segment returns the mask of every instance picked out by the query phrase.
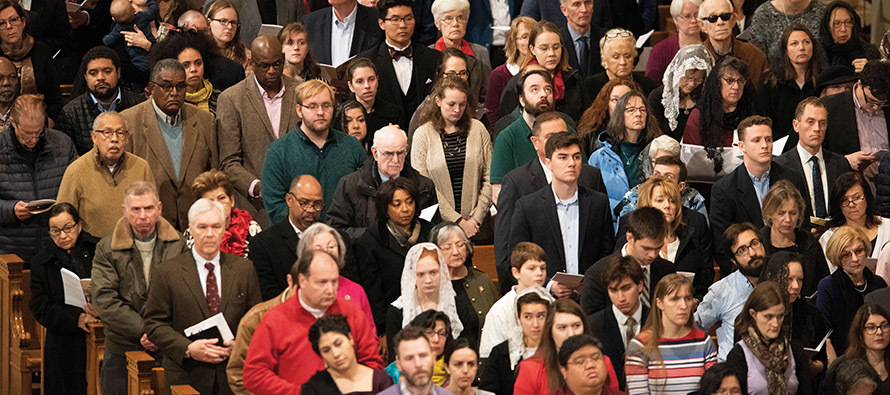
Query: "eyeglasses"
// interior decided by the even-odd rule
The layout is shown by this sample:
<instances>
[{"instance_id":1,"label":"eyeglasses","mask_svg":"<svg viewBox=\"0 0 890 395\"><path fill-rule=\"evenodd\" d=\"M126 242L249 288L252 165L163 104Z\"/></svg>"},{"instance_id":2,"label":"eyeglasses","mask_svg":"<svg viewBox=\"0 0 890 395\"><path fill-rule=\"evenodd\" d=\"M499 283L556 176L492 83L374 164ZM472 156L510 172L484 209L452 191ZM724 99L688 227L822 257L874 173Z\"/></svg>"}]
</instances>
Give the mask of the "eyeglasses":
<instances>
[{"instance_id":1,"label":"eyeglasses","mask_svg":"<svg viewBox=\"0 0 890 395\"><path fill-rule=\"evenodd\" d=\"M633 33L632 33L628 31L618 31L620 32L611 33L607 34L604 36L606 40L608 40L616 38L634 38Z\"/></svg>"},{"instance_id":2,"label":"eyeglasses","mask_svg":"<svg viewBox=\"0 0 890 395\"><path fill-rule=\"evenodd\" d=\"M328 103L316 104L312 103L314 104L304 105L302 107L306 108L313 112L315 112L321 109L327 112L328 111L332 111L333 109L333 105L332 103Z\"/></svg>"},{"instance_id":3,"label":"eyeglasses","mask_svg":"<svg viewBox=\"0 0 890 395\"><path fill-rule=\"evenodd\" d=\"M456 72L452 71L443 73L445 76L458 77L462 78L463 79L467 79L469 76L469 72L465 70L464 71Z\"/></svg>"},{"instance_id":4,"label":"eyeglasses","mask_svg":"<svg viewBox=\"0 0 890 395\"><path fill-rule=\"evenodd\" d=\"M101 134L106 138L111 138L112 136L121 137L125 137L127 136L129 132L127 130L123 129L114 130L108 129L104 129L106 130L95 130L92 132Z\"/></svg>"},{"instance_id":5,"label":"eyeglasses","mask_svg":"<svg viewBox=\"0 0 890 395\"><path fill-rule=\"evenodd\" d=\"M736 84L743 88L747 81L747 79L743 77L741 77L736 79L725 77L720 78L729 86L732 86Z\"/></svg>"},{"instance_id":6,"label":"eyeglasses","mask_svg":"<svg viewBox=\"0 0 890 395\"><path fill-rule=\"evenodd\" d=\"M435 331L432 329L427 329L423 331L426 337L430 338L436 335L440 338L444 338L448 336L448 332L444 330L445 329L439 331Z\"/></svg>"},{"instance_id":7,"label":"eyeglasses","mask_svg":"<svg viewBox=\"0 0 890 395\"><path fill-rule=\"evenodd\" d=\"M456 17L450 16L446 16L442 18L439 19L447 25L452 25L455 21L459 24L463 24L467 21L467 17L465 15L461 14Z\"/></svg>"},{"instance_id":8,"label":"eyeglasses","mask_svg":"<svg viewBox=\"0 0 890 395\"><path fill-rule=\"evenodd\" d=\"M876 334L878 329L880 329L882 333L888 333L890 330L890 323L884 322L879 325L865 325L864 330L865 334L872 335Z\"/></svg>"},{"instance_id":9,"label":"eyeglasses","mask_svg":"<svg viewBox=\"0 0 890 395\"><path fill-rule=\"evenodd\" d=\"M0 21L0 30L4 30L8 27L16 27L20 25L21 25L25 18L21 17L12 17L7 20L4 20Z\"/></svg>"},{"instance_id":10,"label":"eyeglasses","mask_svg":"<svg viewBox=\"0 0 890 395\"><path fill-rule=\"evenodd\" d=\"M594 363L598 362L602 360L603 354L598 352L585 356L581 356L566 362L568 363L566 364L583 366L589 363Z\"/></svg>"},{"instance_id":11,"label":"eyeglasses","mask_svg":"<svg viewBox=\"0 0 890 395\"><path fill-rule=\"evenodd\" d=\"M744 256L749 254L755 249L759 249L763 246L759 239L755 238L747 245L740 246L734 253L735 256Z\"/></svg>"},{"instance_id":12,"label":"eyeglasses","mask_svg":"<svg viewBox=\"0 0 890 395\"><path fill-rule=\"evenodd\" d=\"M449 244L441 245L440 248L443 251L451 251L454 247L458 250L462 250L466 249L467 243L462 241L459 241L453 244Z\"/></svg>"},{"instance_id":13,"label":"eyeglasses","mask_svg":"<svg viewBox=\"0 0 890 395\"><path fill-rule=\"evenodd\" d=\"M686 21L692 21L696 20L695 14L691 13L687 14L682 14L677 16L676 18L679 19Z\"/></svg>"},{"instance_id":14,"label":"eyeglasses","mask_svg":"<svg viewBox=\"0 0 890 395\"><path fill-rule=\"evenodd\" d=\"M535 46L536 50L542 53L545 53L552 50L552 51L557 53L561 52L562 46L561 44L552 44L551 46L543 45Z\"/></svg>"},{"instance_id":15,"label":"eyeglasses","mask_svg":"<svg viewBox=\"0 0 890 395\"><path fill-rule=\"evenodd\" d=\"M648 111L646 107L628 107L626 108L625 109L625 113L633 115L638 113L642 115L646 115Z\"/></svg>"},{"instance_id":16,"label":"eyeglasses","mask_svg":"<svg viewBox=\"0 0 890 395\"><path fill-rule=\"evenodd\" d=\"M59 237L61 233L63 233L70 236L77 224L71 223L60 229L54 227L50 228L49 233L51 237L55 238Z\"/></svg>"},{"instance_id":17,"label":"eyeglasses","mask_svg":"<svg viewBox=\"0 0 890 395\"><path fill-rule=\"evenodd\" d=\"M854 255L858 257L864 256L865 254L865 248L863 247L859 247L852 251L843 251L841 254L841 261L851 259Z\"/></svg>"},{"instance_id":18,"label":"eyeglasses","mask_svg":"<svg viewBox=\"0 0 890 395\"><path fill-rule=\"evenodd\" d=\"M286 193L292 196L303 211L317 212L321 210L323 206L323 201L309 201L311 200L297 198L295 194L291 192Z\"/></svg>"},{"instance_id":19,"label":"eyeglasses","mask_svg":"<svg viewBox=\"0 0 890 395\"><path fill-rule=\"evenodd\" d=\"M390 23L394 25L397 25L403 22L407 25L412 25L415 21L415 19L413 15L407 15L409 16L399 17L381 18L385 21Z\"/></svg>"},{"instance_id":20,"label":"eyeglasses","mask_svg":"<svg viewBox=\"0 0 890 395\"><path fill-rule=\"evenodd\" d=\"M260 70L266 71L270 69L271 68L280 69L284 66L284 62L281 58L279 60L273 63L267 63L261 62L254 60L252 60L252 62L256 67L262 69Z\"/></svg>"},{"instance_id":21,"label":"eyeglasses","mask_svg":"<svg viewBox=\"0 0 890 395\"><path fill-rule=\"evenodd\" d=\"M152 83L160 88L166 93L171 93L175 88L177 92L184 92L187 88L187 84L184 82L176 84L165 82L156 82L152 81Z\"/></svg>"},{"instance_id":22,"label":"eyeglasses","mask_svg":"<svg viewBox=\"0 0 890 395\"><path fill-rule=\"evenodd\" d=\"M833 21L832 23L832 27L836 29L842 27L844 27L848 29L852 28L853 24L853 20L845 20L843 21Z\"/></svg>"},{"instance_id":23,"label":"eyeglasses","mask_svg":"<svg viewBox=\"0 0 890 395\"><path fill-rule=\"evenodd\" d=\"M30 141L37 140L46 135L46 127L42 128L40 131L34 132L25 131L24 129L19 127L18 125L14 125L17 132L22 135L22 139L25 141Z\"/></svg>"},{"instance_id":24,"label":"eyeglasses","mask_svg":"<svg viewBox=\"0 0 890 395\"><path fill-rule=\"evenodd\" d=\"M408 151L406 150L401 150L397 151L378 151L380 155L384 158L392 158L396 157L401 158L406 156Z\"/></svg>"},{"instance_id":25,"label":"eyeglasses","mask_svg":"<svg viewBox=\"0 0 890 395\"><path fill-rule=\"evenodd\" d=\"M863 201L865 200L865 196L860 194L853 197L847 199L843 199L841 202L841 206L843 207L847 207L855 205L857 205Z\"/></svg>"},{"instance_id":26,"label":"eyeglasses","mask_svg":"<svg viewBox=\"0 0 890 395\"><path fill-rule=\"evenodd\" d=\"M732 16L732 12L727 12L729 13L725 13L717 15L709 15L711 16L701 18L701 20L706 21L710 23L716 23L718 19L718 18L723 21L729 21Z\"/></svg>"},{"instance_id":27,"label":"eyeglasses","mask_svg":"<svg viewBox=\"0 0 890 395\"><path fill-rule=\"evenodd\" d=\"M214 21L225 27L236 27L240 26L240 22L238 20L218 19L211 19L211 21Z\"/></svg>"}]
</instances>

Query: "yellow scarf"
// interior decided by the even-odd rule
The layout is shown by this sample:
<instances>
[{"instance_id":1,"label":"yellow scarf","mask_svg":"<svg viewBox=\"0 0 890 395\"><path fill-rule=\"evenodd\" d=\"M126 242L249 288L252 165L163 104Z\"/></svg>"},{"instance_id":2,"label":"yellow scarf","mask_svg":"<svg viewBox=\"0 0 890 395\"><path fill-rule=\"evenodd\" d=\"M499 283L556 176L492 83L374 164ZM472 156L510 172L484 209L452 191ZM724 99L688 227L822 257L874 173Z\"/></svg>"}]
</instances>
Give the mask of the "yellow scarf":
<instances>
[{"instance_id":1,"label":"yellow scarf","mask_svg":"<svg viewBox=\"0 0 890 395\"><path fill-rule=\"evenodd\" d=\"M194 105L205 111L210 111L209 106L209 100L212 94L213 90L213 86L207 79L203 79L203 88L193 93L186 92L185 97L185 101Z\"/></svg>"}]
</instances>

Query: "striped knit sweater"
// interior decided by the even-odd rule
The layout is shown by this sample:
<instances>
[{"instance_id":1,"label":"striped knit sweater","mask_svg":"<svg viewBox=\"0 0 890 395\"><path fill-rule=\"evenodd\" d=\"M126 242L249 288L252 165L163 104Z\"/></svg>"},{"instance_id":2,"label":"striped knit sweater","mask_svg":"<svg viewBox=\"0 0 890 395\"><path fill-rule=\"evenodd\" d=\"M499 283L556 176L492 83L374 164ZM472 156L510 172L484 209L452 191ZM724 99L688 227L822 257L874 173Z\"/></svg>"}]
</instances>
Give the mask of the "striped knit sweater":
<instances>
[{"instance_id":1,"label":"striped knit sweater","mask_svg":"<svg viewBox=\"0 0 890 395\"><path fill-rule=\"evenodd\" d=\"M663 363L643 352L643 345L649 337L650 331L644 331L634 338L628 346L626 361L627 391L629 395L644 394L686 394L699 390L699 380L705 371L717 362L717 350L711 338L701 330L692 329L690 333L684 337L675 339L661 338L659 348L662 357Z\"/></svg>"}]
</instances>

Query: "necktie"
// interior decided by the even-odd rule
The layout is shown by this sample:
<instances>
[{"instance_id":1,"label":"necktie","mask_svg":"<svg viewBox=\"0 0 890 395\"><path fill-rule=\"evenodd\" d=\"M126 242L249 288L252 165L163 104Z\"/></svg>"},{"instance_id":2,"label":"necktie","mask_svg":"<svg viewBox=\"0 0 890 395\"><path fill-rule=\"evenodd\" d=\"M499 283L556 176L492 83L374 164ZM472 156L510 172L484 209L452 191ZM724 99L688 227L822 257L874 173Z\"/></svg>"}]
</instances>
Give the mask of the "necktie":
<instances>
[{"instance_id":1,"label":"necktie","mask_svg":"<svg viewBox=\"0 0 890 395\"><path fill-rule=\"evenodd\" d=\"M589 50L588 37L583 36L578 39L580 45L578 53L579 59L579 63L581 71L583 75L587 75L589 70L588 71L589 63Z\"/></svg>"},{"instance_id":2,"label":"necktie","mask_svg":"<svg viewBox=\"0 0 890 395\"><path fill-rule=\"evenodd\" d=\"M211 262L206 262L204 267L208 270L208 274L206 278L206 300L212 316L219 312L220 298L216 277L214 271L214 264Z\"/></svg>"},{"instance_id":3,"label":"necktie","mask_svg":"<svg viewBox=\"0 0 890 395\"><path fill-rule=\"evenodd\" d=\"M822 183L822 179L820 165L817 157L814 156L810 159L813 164L813 168L812 175L813 181L814 207L816 217L821 218L827 218L827 213L824 196L824 187Z\"/></svg>"},{"instance_id":4,"label":"necktie","mask_svg":"<svg viewBox=\"0 0 890 395\"><path fill-rule=\"evenodd\" d=\"M402 50L397 50L391 47L389 47L390 54L393 60L398 61L401 57L405 57L409 59L413 58L413 47L409 46Z\"/></svg>"},{"instance_id":5,"label":"necktie","mask_svg":"<svg viewBox=\"0 0 890 395\"><path fill-rule=\"evenodd\" d=\"M625 325L626 325L625 336L626 342L624 343L628 346L636 334L634 328L637 323L635 319L632 316L627 318Z\"/></svg>"},{"instance_id":6,"label":"necktie","mask_svg":"<svg viewBox=\"0 0 890 395\"><path fill-rule=\"evenodd\" d=\"M646 308L650 308L650 287L649 270L648 266L644 266L643 269L644 276L643 277L643 292L641 296L641 300L643 304Z\"/></svg>"}]
</instances>

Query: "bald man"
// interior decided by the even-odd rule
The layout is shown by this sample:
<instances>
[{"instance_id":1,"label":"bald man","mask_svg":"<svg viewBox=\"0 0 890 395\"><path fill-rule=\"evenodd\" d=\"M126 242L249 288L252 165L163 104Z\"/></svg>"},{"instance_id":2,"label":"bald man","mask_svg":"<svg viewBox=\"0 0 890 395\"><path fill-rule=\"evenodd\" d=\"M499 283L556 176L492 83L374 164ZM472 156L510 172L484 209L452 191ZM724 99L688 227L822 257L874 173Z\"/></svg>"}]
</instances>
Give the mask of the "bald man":
<instances>
[{"instance_id":1,"label":"bald man","mask_svg":"<svg viewBox=\"0 0 890 395\"><path fill-rule=\"evenodd\" d=\"M249 258L254 264L259 281L263 300L267 300L279 294L287 287L286 276L297 257L296 248L302 234L309 226L318 221L323 203L322 185L313 176L304 174L293 179L289 187L289 191L284 198L288 207L288 216L282 221L264 230L251 239L250 245Z\"/></svg>"},{"instance_id":2,"label":"bald man","mask_svg":"<svg viewBox=\"0 0 890 395\"><path fill-rule=\"evenodd\" d=\"M391 125L378 130L375 134L371 150L372 156L367 158L360 168L340 179L326 215L327 221L333 227L348 234L352 241L358 240L370 225L376 223L376 213L374 198L381 183L393 178L404 177L412 180L418 188L421 197L417 207L418 211L437 202L435 187L432 180L420 174L406 162L408 145L406 133L397 126Z\"/></svg>"},{"instance_id":3,"label":"bald man","mask_svg":"<svg viewBox=\"0 0 890 395\"><path fill-rule=\"evenodd\" d=\"M263 227L269 226L270 222L263 206L260 184L260 175L268 146L274 141L299 126L299 118L294 110L296 103L295 96L297 81L282 75L283 62L280 42L273 36L260 36L254 40L251 48L253 69L255 73L220 94L217 106L217 116L219 123L219 143L220 167L232 181L236 190L236 207L246 208Z\"/></svg>"}]
</instances>

